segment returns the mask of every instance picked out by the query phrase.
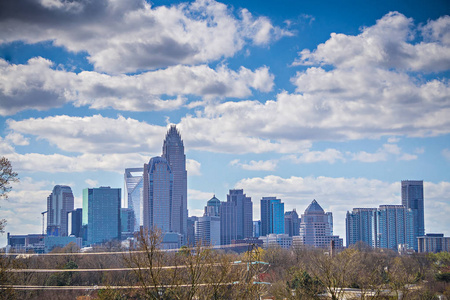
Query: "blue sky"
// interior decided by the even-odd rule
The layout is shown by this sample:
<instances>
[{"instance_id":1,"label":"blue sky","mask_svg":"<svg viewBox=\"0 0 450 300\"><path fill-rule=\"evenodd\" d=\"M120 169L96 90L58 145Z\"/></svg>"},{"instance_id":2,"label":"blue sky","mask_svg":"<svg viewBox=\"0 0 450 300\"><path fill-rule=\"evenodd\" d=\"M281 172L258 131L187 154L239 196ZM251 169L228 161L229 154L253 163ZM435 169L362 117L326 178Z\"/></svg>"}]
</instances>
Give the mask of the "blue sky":
<instances>
[{"instance_id":1,"label":"blue sky","mask_svg":"<svg viewBox=\"0 0 450 300\"><path fill-rule=\"evenodd\" d=\"M184 141L188 161L189 215L200 215L206 202L214 194L224 201L229 188L243 188L254 204L254 219L259 219L259 202L262 196L278 196L289 210L296 208L301 214L313 198L334 215L335 233L345 238L345 212L355 207L377 207L382 204L400 204L400 181L407 179L425 180L425 226L428 233L440 232L450 235L448 216L450 212L450 4L446 1L226 1L131 1L105 0L99 1L21 0L0 2L0 154L10 159L21 180L1 205L0 217L8 220L6 231L16 235L41 232L41 212L46 210L46 199L55 184L70 184L75 196L75 206L80 208L82 188L104 186L123 187L123 168L141 166L153 156L160 155L168 124L177 124Z\"/></svg>"}]
</instances>

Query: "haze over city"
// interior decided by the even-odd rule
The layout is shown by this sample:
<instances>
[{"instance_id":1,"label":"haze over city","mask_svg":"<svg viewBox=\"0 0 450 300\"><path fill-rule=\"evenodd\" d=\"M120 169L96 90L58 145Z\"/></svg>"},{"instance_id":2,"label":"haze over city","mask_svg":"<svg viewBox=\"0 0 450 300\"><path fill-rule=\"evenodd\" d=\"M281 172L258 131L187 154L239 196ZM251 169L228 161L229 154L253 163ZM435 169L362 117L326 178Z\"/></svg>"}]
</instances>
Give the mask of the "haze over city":
<instances>
[{"instance_id":1,"label":"haze over city","mask_svg":"<svg viewBox=\"0 0 450 300\"><path fill-rule=\"evenodd\" d=\"M283 200L286 211L296 208L300 215L315 198L334 218L334 233L345 238L345 213L355 207L377 207L381 204L401 204L401 180L424 180L425 232L450 234L450 86L450 6L448 1L378 1L373 3L324 1L225 1L92 1L65 2L57 0L21 1L0 2L0 156L7 156L21 180L14 184L8 200L0 203L0 217L8 220L5 231L14 234L41 233L41 212L46 210L48 196L55 185L69 185L73 190L76 207L81 207L83 188L106 186L124 188L124 168L142 167L152 156L161 155L162 143L170 124L176 124L183 140L187 160L189 216L200 216L206 203L213 195L224 202L229 189L242 189L253 200L253 220L259 219L261 197L273 196ZM3 234L0 246L7 244Z\"/></svg>"}]
</instances>

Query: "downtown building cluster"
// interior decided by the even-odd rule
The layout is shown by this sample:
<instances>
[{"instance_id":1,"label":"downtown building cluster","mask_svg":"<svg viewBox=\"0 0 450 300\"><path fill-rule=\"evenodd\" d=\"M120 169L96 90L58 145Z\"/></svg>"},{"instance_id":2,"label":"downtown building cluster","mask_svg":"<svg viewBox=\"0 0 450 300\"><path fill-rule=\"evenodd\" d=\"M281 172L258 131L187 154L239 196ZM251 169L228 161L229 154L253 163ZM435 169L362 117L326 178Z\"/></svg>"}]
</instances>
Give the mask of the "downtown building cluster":
<instances>
[{"instance_id":1,"label":"downtown building cluster","mask_svg":"<svg viewBox=\"0 0 450 300\"><path fill-rule=\"evenodd\" d=\"M260 198L260 220L253 222L253 203L251 198L245 194L243 189L230 189L225 201L220 201L215 195L208 201L202 216L188 216L187 201L187 175L185 149L180 133L175 126L170 126L163 143L161 156L153 157L141 167L126 168L124 174L124 202L126 207L122 207L122 189L109 187L87 188L83 190L82 208L74 208L74 197L70 186L56 185L47 199L47 211L42 212L43 222L42 234L22 235L8 235L8 248L16 251L33 249L38 252L47 252L72 242L76 243L79 247L103 244L115 240L127 241L131 244L137 233L156 229L161 233L162 247L167 249L190 245L232 246L238 249L241 244L257 244L264 247L279 246L285 248L300 246L341 249L343 245L343 239L333 233L333 213L325 212L316 200L312 201L300 217L296 210L285 211L283 200L270 196ZM352 212L347 212L346 221L347 247L360 241L374 248L404 249L424 252L428 251L435 252L449 249L450 240L439 234L425 235L424 216L423 181L402 181L402 205L381 205L377 208L354 208ZM44 229L44 217L45 213L47 217L47 225Z\"/></svg>"}]
</instances>

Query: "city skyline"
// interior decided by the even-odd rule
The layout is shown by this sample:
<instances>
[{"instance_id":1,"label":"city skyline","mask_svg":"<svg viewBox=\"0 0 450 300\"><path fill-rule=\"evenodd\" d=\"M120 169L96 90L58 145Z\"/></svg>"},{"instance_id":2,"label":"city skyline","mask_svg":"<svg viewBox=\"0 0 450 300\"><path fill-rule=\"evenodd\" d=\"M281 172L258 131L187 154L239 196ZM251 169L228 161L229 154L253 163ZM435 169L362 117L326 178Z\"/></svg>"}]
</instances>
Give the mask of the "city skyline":
<instances>
[{"instance_id":1,"label":"city skyline","mask_svg":"<svg viewBox=\"0 0 450 300\"><path fill-rule=\"evenodd\" d=\"M447 1L435 1L431 4L420 1L379 1L372 3L321 1L288 1L283 5L268 1L169 1L133 1L120 4L107 0L94 3L20 0L0 3L0 142L0 154L10 160L21 181L13 185L9 200L0 202L0 217L8 220L6 232L21 234L41 232L41 212L46 211L46 199L56 184L72 187L75 208L82 207L82 189L104 186L122 189L122 207L129 191L124 186L124 169L139 167L161 153L161 145L170 126L175 124L182 137L186 155L187 183L187 206L190 216L201 216L206 202L214 195L224 202L229 189L243 189L253 202L253 220L259 220L261 197L275 197L284 203L286 212L295 208L300 215L315 198L325 211L333 212L334 234L345 238L345 215L354 208L401 204L401 180L423 180L425 233L442 233L450 237L450 224L447 216L450 212L450 93L450 8ZM5 233L0 239L0 246L7 244Z\"/></svg>"}]
</instances>

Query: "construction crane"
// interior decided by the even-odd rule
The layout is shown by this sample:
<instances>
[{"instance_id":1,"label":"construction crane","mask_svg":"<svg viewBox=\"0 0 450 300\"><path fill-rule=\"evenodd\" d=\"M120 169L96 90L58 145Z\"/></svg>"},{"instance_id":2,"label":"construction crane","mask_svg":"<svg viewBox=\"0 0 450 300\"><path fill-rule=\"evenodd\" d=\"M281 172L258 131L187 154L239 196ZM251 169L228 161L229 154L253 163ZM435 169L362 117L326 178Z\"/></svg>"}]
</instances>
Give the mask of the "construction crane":
<instances>
[{"instance_id":1,"label":"construction crane","mask_svg":"<svg viewBox=\"0 0 450 300\"><path fill-rule=\"evenodd\" d=\"M44 235L45 234L44 227L44 215L49 211L43 211L45 212L41 212L42 216L42 234Z\"/></svg>"}]
</instances>

